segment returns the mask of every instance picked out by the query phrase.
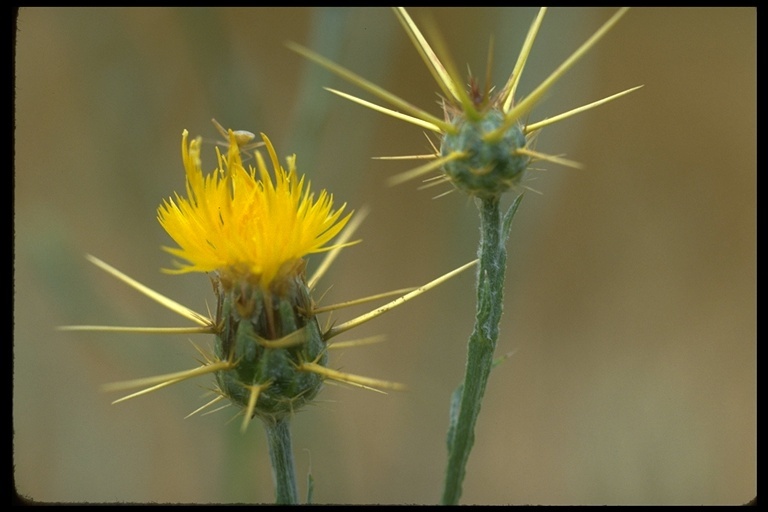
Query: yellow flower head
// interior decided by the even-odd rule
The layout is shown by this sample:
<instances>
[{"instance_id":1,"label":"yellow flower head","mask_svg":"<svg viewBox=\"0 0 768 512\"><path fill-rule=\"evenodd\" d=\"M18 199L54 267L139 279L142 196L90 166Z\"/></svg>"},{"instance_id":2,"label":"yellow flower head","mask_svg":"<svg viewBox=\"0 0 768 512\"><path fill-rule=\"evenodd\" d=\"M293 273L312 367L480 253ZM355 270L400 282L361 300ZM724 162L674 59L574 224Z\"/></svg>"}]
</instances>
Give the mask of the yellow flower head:
<instances>
[{"instance_id":1,"label":"yellow flower head","mask_svg":"<svg viewBox=\"0 0 768 512\"><path fill-rule=\"evenodd\" d=\"M202 174L200 156L200 137L188 143L188 133L185 129L182 136L182 154L186 175L187 198L179 196L165 200L158 210L158 220L180 248L163 248L188 264L177 263L179 268L168 271L174 273L217 271L222 276L249 280L266 290L277 286L286 278L303 270L302 258L308 254L327 251L337 246L328 244L347 223L352 213L341 218L345 205L333 210L333 196L322 190L316 199L304 177L296 174L295 155L287 158L287 170L281 166L270 140L262 134L274 171L274 181L260 153L256 153L257 168L244 169L235 133L229 130L229 150L225 158L217 148L218 168L206 177Z\"/></svg>"},{"instance_id":2,"label":"yellow flower head","mask_svg":"<svg viewBox=\"0 0 768 512\"><path fill-rule=\"evenodd\" d=\"M256 168L244 169L241 153L246 147L254 147L255 134L220 130L228 137L229 149L225 157L217 150L218 168L207 176L201 170L199 137L189 143L186 129L182 136L182 153L186 176L186 198L177 194L158 208L158 220L179 247L164 249L183 260L173 272L213 272L212 283L217 302L214 314L202 315L142 284L92 255L88 260L170 310L198 325L192 327L68 326L61 329L87 331L177 334L214 334L213 351L197 348L203 364L188 370L105 385L110 391L144 388L112 402L122 402L201 375L215 374L215 398L192 414L226 399L241 409L243 431L256 415L271 425L290 416L315 397L327 379L367 389L402 389L404 385L348 373L327 367L328 349L367 343L372 339L335 343L330 340L422 294L477 263L477 259L420 287L397 290L335 305L318 306L311 295L315 285L357 229L365 215L365 209L350 222L351 212L342 217L345 204L334 211L332 196L323 190L315 197L304 177L297 176L294 156L287 158L287 170L281 166L269 138L261 134L274 170L271 175L261 154L255 153ZM399 298L351 320L322 327L317 314L398 294ZM326 251L325 257L309 277L304 275L304 255Z\"/></svg>"}]
</instances>

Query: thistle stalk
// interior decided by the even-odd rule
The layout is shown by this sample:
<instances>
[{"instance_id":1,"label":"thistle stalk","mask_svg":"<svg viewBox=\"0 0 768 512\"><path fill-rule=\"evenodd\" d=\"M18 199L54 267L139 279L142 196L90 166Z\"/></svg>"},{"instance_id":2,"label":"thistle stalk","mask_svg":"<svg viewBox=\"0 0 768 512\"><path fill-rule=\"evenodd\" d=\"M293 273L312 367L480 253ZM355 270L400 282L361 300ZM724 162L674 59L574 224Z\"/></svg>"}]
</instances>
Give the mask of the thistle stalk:
<instances>
[{"instance_id":1,"label":"thistle stalk","mask_svg":"<svg viewBox=\"0 0 768 512\"><path fill-rule=\"evenodd\" d=\"M541 121L529 123L526 116L575 63L579 60L609 31L626 12L626 8L620 9L528 95L516 101L515 93L546 10L542 7L530 27L516 64L505 85L496 93L487 78L484 88L470 75L468 90L463 89L464 81L442 44L433 49L405 8L395 8L395 14L440 88L443 98L443 119L417 107L320 55L293 43L289 45L293 50L361 88L394 108L389 108L334 89L327 90L363 106L438 134L439 148L433 144L434 154L391 157L386 159L427 159L431 161L391 177L390 184L396 184L422 177L433 172L441 173L435 183L449 182L453 187L474 197L481 215L481 239L478 253L480 264L477 281L476 323L469 339L464 381L454 392L451 399L448 435L448 459L442 504L457 504L460 498L468 459L474 440L474 430L493 361L503 306L503 293L506 259L505 245L512 219L523 196L519 194L503 217L500 210L500 197L507 192L527 188L522 182L532 162L543 161L580 169L579 163L562 157L533 150L532 143L541 128L616 99L638 89L634 87ZM489 51L488 70L493 62Z\"/></svg>"},{"instance_id":2,"label":"thistle stalk","mask_svg":"<svg viewBox=\"0 0 768 512\"><path fill-rule=\"evenodd\" d=\"M442 500L443 505L457 505L461 495L466 466L474 441L474 431L486 386L493 364L503 306L504 281L506 266L506 242L513 217L522 199L522 194L517 196L503 218L501 214L499 196L475 199L480 211L481 235L478 251L479 265L477 280L477 299L475 325L468 341L467 359L464 380L453 393L447 442L448 448L448 460Z\"/></svg>"},{"instance_id":3,"label":"thistle stalk","mask_svg":"<svg viewBox=\"0 0 768 512\"><path fill-rule=\"evenodd\" d=\"M266 431L276 496L276 504L298 504L298 494L297 490L289 420L288 418L282 418L275 421L264 421Z\"/></svg>"}]
</instances>

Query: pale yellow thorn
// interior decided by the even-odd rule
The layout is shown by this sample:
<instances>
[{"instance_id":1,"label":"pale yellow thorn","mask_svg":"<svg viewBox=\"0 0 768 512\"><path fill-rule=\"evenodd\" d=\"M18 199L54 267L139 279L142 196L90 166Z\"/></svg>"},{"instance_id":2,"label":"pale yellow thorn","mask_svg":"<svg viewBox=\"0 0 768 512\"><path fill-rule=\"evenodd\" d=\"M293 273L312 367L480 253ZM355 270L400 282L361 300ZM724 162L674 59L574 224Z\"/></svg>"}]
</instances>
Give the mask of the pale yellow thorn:
<instances>
[{"instance_id":1,"label":"pale yellow thorn","mask_svg":"<svg viewBox=\"0 0 768 512\"><path fill-rule=\"evenodd\" d=\"M204 327L140 327L118 326L76 325L74 326L60 326L56 329L63 331L85 331L108 332L138 333L149 334L209 334L216 333L217 329L211 325Z\"/></svg>"},{"instance_id":2,"label":"pale yellow thorn","mask_svg":"<svg viewBox=\"0 0 768 512\"><path fill-rule=\"evenodd\" d=\"M492 34L489 40L489 44L488 55L486 65L486 73L484 85L485 89L483 92L484 102L486 98L487 100L487 95L491 93L493 89L490 85L492 79L494 50L493 39Z\"/></svg>"},{"instance_id":3,"label":"pale yellow thorn","mask_svg":"<svg viewBox=\"0 0 768 512\"><path fill-rule=\"evenodd\" d=\"M550 118L534 123L530 124L525 127L524 132L526 135L532 132L540 129L544 127L558 122L611 101L630 93L644 86L640 85L615 94L594 102L571 110Z\"/></svg>"},{"instance_id":4,"label":"pale yellow thorn","mask_svg":"<svg viewBox=\"0 0 768 512\"><path fill-rule=\"evenodd\" d=\"M209 352L203 350L196 344L190 340L189 340L193 347L198 353L206 362L202 363L206 365L216 363L216 360L213 355Z\"/></svg>"},{"instance_id":5,"label":"pale yellow thorn","mask_svg":"<svg viewBox=\"0 0 768 512\"><path fill-rule=\"evenodd\" d=\"M353 306L384 298L407 293L416 289L416 287L409 287L411 288L406 288L382 293L366 297L326 306L317 307L312 310L312 314L317 314Z\"/></svg>"},{"instance_id":6,"label":"pale yellow thorn","mask_svg":"<svg viewBox=\"0 0 768 512\"><path fill-rule=\"evenodd\" d=\"M444 192L432 197L433 200L436 200L446 196L454 192L455 192L456 189L452 188Z\"/></svg>"},{"instance_id":7,"label":"pale yellow thorn","mask_svg":"<svg viewBox=\"0 0 768 512\"><path fill-rule=\"evenodd\" d=\"M417 190L423 190L437 186L442 185L449 181L450 184L450 179L444 175L436 175L438 176L433 176L429 178L425 178L422 182L423 184L418 187L417 186Z\"/></svg>"},{"instance_id":8,"label":"pale yellow thorn","mask_svg":"<svg viewBox=\"0 0 768 512\"><path fill-rule=\"evenodd\" d=\"M484 139L489 142L500 140L506 132L517 120L530 111L533 107L556 82L608 32L628 10L628 8L621 8L584 43L532 92L506 113L504 122L500 127L486 135Z\"/></svg>"},{"instance_id":9,"label":"pale yellow thorn","mask_svg":"<svg viewBox=\"0 0 768 512\"><path fill-rule=\"evenodd\" d=\"M433 51L427 44L429 54L434 56L435 61L441 66L443 76L447 77L453 85L453 87L449 94L445 94L445 98L453 103L450 97L454 98L456 103L460 105L464 115L471 120L478 120L482 117L478 112L473 101L469 96L465 88L461 86L463 79L458 71L447 50L447 46L435 27L432 31L433 43L438 51ZM457 128L451 124L451 133L457 133ZM443 56L442 65L437 56L438 52ZM416 44L417 50L421 53L420 45ZM412 25L417 32L418 30L411 20ZM433 74L439 83L442 81ZM425 46L427 41L422 37ZM427 64L431 71L430 63Z\"/></svg>"},{"instance_id":10,"label":"pale yellow thorn","mask_svg":"<svg viewBox=\"0 0 768 512\"><path fill-rule=\"evenodd\" d=\"M245 432L254 414L256 404L261 391L269 387L270 383L269 382L262 385L247 386L251 391L246 409L244 412L244 418L241 427L241 432Z\"/></svg>"},{"instance_id":11,"label":"pale yellow thorn","mask_svg":"<svg viewBox=\"0 0 768 512\"><path fill-rule=\"evenodd\" d=\"M523 185L523 189L524 188L529 191L539 195L542 196L544 195L543 192L542 192L531 187L526 185Z\"/></svg>"},{"instance_id":12,"label":"pale yellow thorn","mask_svg":"<svg viewBox=\"0 0 768 512\"><path fill-rule=\"evenodd\" d=\"M325 274L342 249L347 246L346 242L351 238L355 231L359 228L369 211L368 207L363 207L356 212L336 239L335 246L332 250L328 251L320 264L313 273L308 280L307 285L310 290L314 288L319 279Z\"/></svg>"},{"instance_id":13,"label":"pale yellow thorn","mask_svg":"<svg viewBox=\"0 0 768 512\"><path fill-rule=\"evenodd\" d=\"M130 286L174 312L199 324L206 327L210 327L214 325L214 321L170 299L129 277L103 261L91 255L86 255L87 259L97 266L121 280Z\"/></svg>"},{"instance_id":14,"label":"pale yellow thorn","mask_svg":"<svg viewBox=\"0 0 768 512\"><path fill-rule=\"evenodd\" d=\"M351 374L327 368L315 363L306 362L301 364L296 368L300 371L305 371L317 374L330 379L363 388L382 393L381 389L398 390L405 390L406 386L402 384Z\"/></svg>"},{"instance_id":15,"label":"pale yellow thorn","mask_svg":"<svg viewBox=\"0 0 768 512\"><path fill-rule=\"evenodd\" d=\"M259 336L255 336L255 341L266 348L273 349L282 349L300 345L307 341L306 328L301 328L277 340L268 340Z\"/></svg>"},{"instance_id":16,"label":"pale yellow thorn","mask_svg":"<svg viewBox=\"0 0 768 512\"><path fill-rule=\"evenodd\" d=\"M206 308L208 313L208 317L206 317L212 319L214 318L214 314L211 311L210 304L209 306L207 299L206 302Z\"/></svg>"},{"instance_id":17,"label":"pale yellow thorn","mask_svg":"<svg viewBox=\"0 0 768 512\"><path fill-rule=\"evenodd\" d=\"M435 170L441 167L445 164L451 161L465 157L465 153L457 151L451 153L446 156L434 159L434 161L402 173L395 175L388 180L390 185L397 185L418 177Z\"/></svg>"},{"instance_id":18,"label":"pale yellow thorn","mask_svg":"<svg viewBox=\"0 0 768 512\"><path fill-rule=\"evenodd\" d=\"M206 412L202 414L202 416L206 416L212 414L213 414L226 408L231 406L231 402L229 402L219 407L212 410Z\"/></svg>"},{"instance_id":19,"label":"pale yellow thorn","mask_svg":"<svg viewBox=\"0 0 768 512\"><path fill-rule=\"evenodd\" d=\"M379 343L385 341L386 337L382 335L373 336L340 342L332 342L327 345L327 349L338 349L356 347L374 344Z\"/></svg>"},{"instance_id":20,"label":"pale yellow thorn","mask_svg":"<svg viewBox=\"0 0 768 512\"><path fill-rule=\"evenodd\" d=\"M224 395L219 395L207 403L185 416L184 419L186 419L194 415L212 405L224 399Z\"/></svg>"},{"instance_id":21,"label":"pale yellow thorn","mask_svg":"<svg viewBox=\"0 0 768 512\"><path fill-rule=\"evenodd\" d=\"M502 90L501 99L503 102L503 112L508 112L514 99L514 95L527 60L546 11L547 7L541 7L537 16L530 27L522 48L512 72L507 82Z\"/></svg>"},{"instance_id":22,"label":"pale yellow thorn","mask_svg":"<svg viewBox=\"0 0 768 512\"><path fill-rule=\"evenodd\" d=\"M113 405L147 394L169 386L182 381L185 380L180 378L166 381L145 389L113 401L111 404Z\"/></svg>"},{"instance_id":23,"label":"pale yellow thorn","mask_svg":"<svg viewBox=\"0 0 768 512\"><path fill-rule=\"evenodd\" d=\"M419 160L434 159L438 157L434 154L422 154L420 155L407 155L391 156L387 156L371 157L372 159L379 160Z\"/></svg>"},{"instance_id":24,"label":"pale yellow thorn","mask_svg":"<svg viewBox=\"0 0 768 512\"><path fill-rule=\"evenodd\" d=\"M417 186L417 190L424 190L438 186L443 185L446 183L450 183L450 179L444 176L439 176L437 180L424 180L424 184L418 187ZM441 197L446 193L442 193L437 196L433 197L433 199Z\"/></svg>"},{"instance_id":25,"label":"pale yellow thorn","mask_svg":"<svg viewBox=\"0 0 768 512\"><path fill-rule=\"evenodd\" d=\"M328 91L363 106L390 116L397 119L402 120L420 127L431 130L438 133L442 133L443 131L440 127L430 122L422 120L422 119L401 113L362 99L352 95L327 87L323 87Z\"/></svg>"},{"instance_id":26,"label":"pale yellow thorn","mask_svg":"<svg viewBox=\"0 0 768 512\"><path fill-rule=\"evenodd\" d=\"M397 7L393 9L398 19L403 26L412 42L446 97L451 97L460 103L461 101L459 90L455 83L410 16L403 7Z\"/></svg>"},{"instance_id":27,"label":"pale yellow thorn","mask_svg":"<svg viewBox=\"0 0 768 512\"><path fill-rule=\"evenodd\" d=\"M424 135L431 147L432 147L433 153L436 157L440 155L440 151L437 148L435 144L426 132L424 132Z\"/></svg>"},{"instance_id":28,"label":"pale yellow thorn","mask_svg":"<svg viewBox=\"0 0 768 512\"><path fill-rule=\"evenodd\" d=\"M396 307L426 292L465 270L477 264L478 260L474 260L418 288L411 292L388 303L370 312L343 323L335 326L326 331L323 337L326 341L335 336L360 325L379 316Z\"/></svg>"},{"instance_id":29,"label":"pale yellow thorn","mask_svg":"<svg viewBox=\"0 0 768 512\"><path fill-rule=\"evenodd\" d=\"M583 164L578 162L553 155L546 154L523 148L520 148L515 151L515 154L520 154L532 157L538 159L577 169L583 168Z\"/></svg>"},{"instance_id":30,"label":"pale yellow thorn","mask_svg":"<svg viewBox=\"0 0 768 512\"><path fill-rule=\"evenodd\" d=\"M294 51L322 66L348 81L354 84L412 116L433 124L439 127L444 131L454 131L454 128L448 123L411 104L404 100L380 87L326 58L302 46L292 42L287 42L286 45Z\"/></svg>"},{"instance_id":31,"label":"pale yellow thorn","mask_svg":"<svg viewBox=\"0 0 768 512\"><path fill-rule=\"evenodd\" d=\"M228 420L227 420L225 424L228 425L234 421L236 419L243 413L242 409L240 409Z\"/></svg>"},{"instance_id":32,"label":"pale yellow thorn","mask_svg":"<svg viewBox=\"0 0 768 512\"><path fill-rule=\"evenodd\" d=\"M220 361L209 365L204 365L193 369L162 375L107 384L103 386L103 391L118 391L145 386L149 386L167 381L178 381L185 380L214 372L233 368L235 364L229 361Z\"/></svg>"}]
</instances>

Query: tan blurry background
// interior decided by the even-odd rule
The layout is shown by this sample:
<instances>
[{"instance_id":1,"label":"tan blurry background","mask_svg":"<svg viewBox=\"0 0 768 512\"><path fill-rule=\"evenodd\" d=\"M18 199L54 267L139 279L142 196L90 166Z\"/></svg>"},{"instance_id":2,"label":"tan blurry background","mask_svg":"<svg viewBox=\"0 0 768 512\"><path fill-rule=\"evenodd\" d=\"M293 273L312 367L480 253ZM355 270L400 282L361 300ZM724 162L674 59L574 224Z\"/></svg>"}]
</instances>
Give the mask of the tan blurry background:
<instances>
[{"instance_id":1,"label":"tan blurry background","mask_svg":"<svg viewBox=\"0 0 768 512\"><path fill-rule=\"evenodd\" d=\"M306 45L436 114L436 87L392 13L385 9L34 9L20 10L16 46L14 420L14 458L16 491L33 500L72 502L271 502L273 491L263 431L258 424L241 436L232 410L182 419L202 403L206 377L115 406L101 384L193 368L195 353L187 337L57 332L62 324L185 325L183 321L87 262L83 254L92 253L142 282L201 312L213 298L205 275L169 276L159 272L171 259L159 246L171 243L155 219L156 205L184 187L179 145L182 128L215 141L212 116L228 127L268 133L281 156L297 152L299 169L352 208L372 207L360 233L363 243L344 251L320 287L329 303L425 282L473 258L478 236L476 207L458 192L434 201L435 189L418 191L415 182L389 189L385 180L409 164L371 160L370 156L421 153L429 149L421 130L334 97L321 86L359 91L286 49L284 40ZM629 96L544 130L536 148L585 163L580 171L550 165L527 184L543 194L527 193L511 231L505 307L498 353L515 353L491 375L461 501L465 504L743 503L756 494L756 13L754 9L634 9L565 77L530 115L534 122L639 84L646 86ZM463 376L465 342L473 324L473 277L469 272L358 330L357 335L386 334L386 343L331 353L331 365L346 371L407 383L410 391L386 395L331 385L292 423L300 493L311 465L317 503L436 503L442 490L449 395ZM490 34L495 46L494 83L504 84L536 9L414 9L417 22L433 17L457 62L483 76ZM553 9L547 14L518 91L528 93L613 13L603 9ZM212 170L213 144L203 154ZM342 320L367 309L337 313Z\"/></svg>"}]
</instances>

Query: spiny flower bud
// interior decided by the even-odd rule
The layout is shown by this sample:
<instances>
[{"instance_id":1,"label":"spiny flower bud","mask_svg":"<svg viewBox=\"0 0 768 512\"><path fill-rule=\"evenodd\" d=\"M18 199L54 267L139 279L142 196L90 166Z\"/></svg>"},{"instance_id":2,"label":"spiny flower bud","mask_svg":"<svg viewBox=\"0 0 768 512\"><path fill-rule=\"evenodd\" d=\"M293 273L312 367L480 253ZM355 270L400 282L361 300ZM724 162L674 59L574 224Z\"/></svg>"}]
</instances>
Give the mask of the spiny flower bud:
<instances>
[{"instance_id":1,"label":"spiny flower bud","mask_svg":"<svg viewBox=\"0 0 768 512\"><path fill-rule=\"evenodd\" d=\"M217 358L237 363L233 368L220 371L215 374L220 393L245 409L247 414L256 415L266 421L275 421L294 412L314 398L323 385L320 374L298 370L302 363L311 362L326 366L326 345L316 318L312 313L311 299L302 273L283 283L283 294L274 294L244 280L232 283L220 279L215 282L218 299L217 315L221 330L216 336L214 351Z\"/></svg>"},{"instance_id":2,"label":"spiny flower bud","mask_svg":"<svg viewBox=\"0 0 768 512\"><path fill-rule=\"evenodd\" d=\"M462 154L459 158L447 161L443 168L447 176L454 185L471 195L483 198L498 196L519 182L530 161L529 157L516 151L526 146L526 138L520 126L516 124L504 131L502 137L497 140L489 136L504 125L504 114L497 110L490 110L483 113L483 118L473 121L460 114L452 119L452 124L458 130L444 134L441 149L441 156L446 157L453 154Z\"/></svg>"},{"instance_id":3,"label":"spiny flower bud","mask_svg":"<svg viewBox=\"0 0 768 512\"><path fill-rule=\"evenodd\" d=\"M323 377L319 373L301 370L309 363L325 368L326 345L313 312L313 305L305 278L306 254L334 249L328 242L344 227L350 216L341 217L343 207L333 210L332 196L323 190L316 198L304 177L297 175L294 156L287 159L288 169L283 168L268 138L262 135L274 170L274 179L260 154L256 154L256 168L245 169L242 161L237 132L229 130L229 150L226 158L219 156L220 171L205 177L200 168L199 139L188 143L184 132L182 150L187 176L188 196L168 200L159 209L159 220L180 247L166 250L187 261L175 272L210 271L218 301L214 350L215 359L230 364L215 372L219 394L244 409L245 424L256 415L267 421L276 422L313 398L321 388Z\"/></svg>"},{"instance_id":4,"label":"spiny flower bud","mask_svg":"<svg viewBox=\"0 0 768 512\"><path fill-rule=\"evenodd\" d=\"M182 371L105 385L105 390L115 391L142 388L113 402L122 402L201 375L215 374L215 398L193 412L190 416L226 398L243 411L243 431L256 415L269 427L285 423L289 416L315 397L327 379L374 391L404 389L402 384L343 372L327 367L327 349L367 342L363 340L335 343L328 341L422 294L476 264L475 260L418 288L390 292L336 305L317 307L310 293L341 249L357 242L348 241L365 215L360 213L350 223L351 213L343 216L344 205L334 209L332 196L324 190L315 195L308 180L296 173L295 156L287 158L288 170L282 167L267 136L261 135L274 171L270 173L260 152L254 153L256 167L244 168L239 141L253 145L250 132L228 130L228 155L217 152L219 167L207 176L201 169L200 137L190 142L186 130L182 136L182 156L186 173L186 196L177 194L158 207L158 220L179 247L165 249L181 260L170 273L204 272L210 275L217 300L215 315L206 317L142 284L95 257L87 257L91 262L174 312L197 324L197 327L67 326L65 330L177 334L213 334L213 352L195 346L202 357L201 366ZM373 311L321 330L316 314L408 292ZM306 256L325 251L326 257L310 277L306 276Z\"/></svg>"},{"instance_id":5,"label":"spiny flower bud","mask_svg":"<svg viewBox=\"0 0 768 512\"><path fill-rule=\"evenodd\" d=\"M535 89L518 101L514 96L546 9L542 8L532 23L515 65L505 85L497 90L488 83L481 89L470 75L468 91L463 86L463 82L449 56L444 54L441 59L404 8L395 8L395 13L438 85L443 99L444 117L440 118L418 107L328 59L296 44L289 43L289 47L394 107L389 108L335 89L329 91L361 105L437 134L440 149L431 154L380 158L399 159L432 160L427 163L392 177L389 183L397 184L438 171L443 182L448 181L458 189L481 199L495 199L521 182L527 168L533 161L546 161L560 165L579 168L580 164L561 157L532 150L529 144L538 131L544 127L623 96L639 88L634 87L536 123L528 123L527 116L532 109L564 74L623 16L627 9L620 9ZM492 53L489 53L488 69L490 70ZM442 182L437 179L424 187Z\"/></svg>"}]
</instances>

